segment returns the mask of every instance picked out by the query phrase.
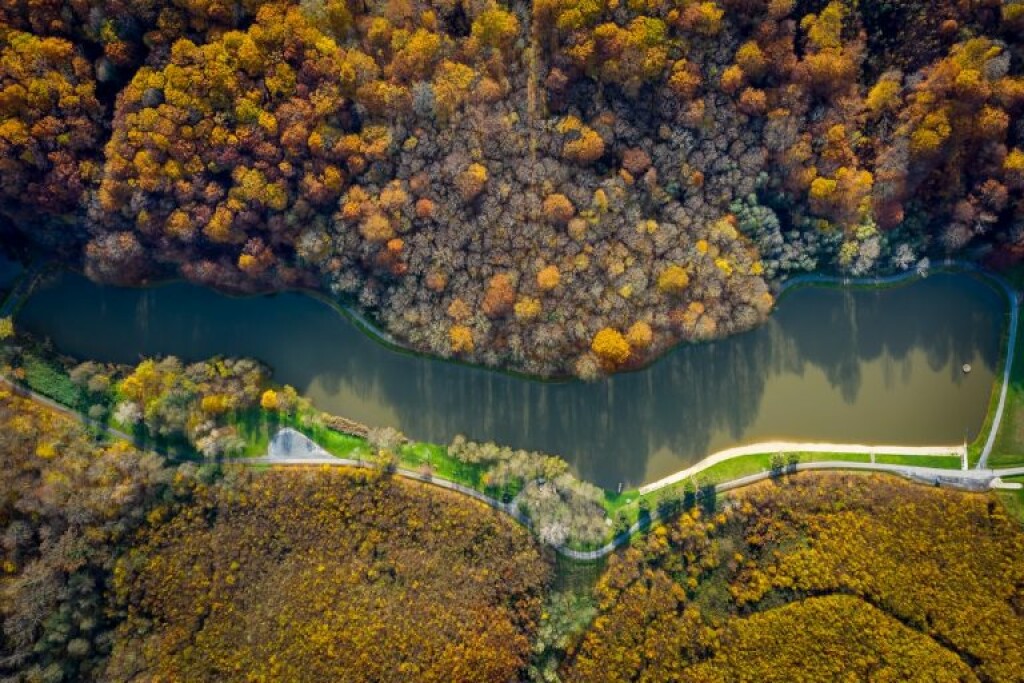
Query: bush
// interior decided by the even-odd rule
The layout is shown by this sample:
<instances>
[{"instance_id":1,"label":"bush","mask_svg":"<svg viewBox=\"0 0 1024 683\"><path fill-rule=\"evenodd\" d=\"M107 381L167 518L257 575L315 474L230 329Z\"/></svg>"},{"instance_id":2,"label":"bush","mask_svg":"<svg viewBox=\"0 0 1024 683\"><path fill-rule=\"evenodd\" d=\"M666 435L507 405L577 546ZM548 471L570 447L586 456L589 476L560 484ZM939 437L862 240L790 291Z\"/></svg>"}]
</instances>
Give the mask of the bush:
<instances>
[{"instance_id":1,"label":"bush","mask_svg":"<svg viewBox=\"0 0 1024 683\"><path fill-rule=\"evenodd\" d=\"M84 399L84 393L61 368L55 364L32 355L24 358L25 383L34 391L44 395L66 406L76 409L82 407Z\"/></svg>"}]
</instances>

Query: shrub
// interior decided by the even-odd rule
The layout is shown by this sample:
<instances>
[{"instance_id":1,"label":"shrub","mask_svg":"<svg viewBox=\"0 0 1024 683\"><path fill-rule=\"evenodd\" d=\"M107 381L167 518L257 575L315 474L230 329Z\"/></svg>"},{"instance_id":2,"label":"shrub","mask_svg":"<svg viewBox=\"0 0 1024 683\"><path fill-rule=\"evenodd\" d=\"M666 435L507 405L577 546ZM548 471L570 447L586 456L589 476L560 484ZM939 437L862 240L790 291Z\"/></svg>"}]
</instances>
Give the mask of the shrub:
<instances>
[{"instance_id":1,"label":"shrub","mask_svg":"<svg viewBox=\"0 0 1024 683\"><path fill-rule=\"evenodd\" d=\"M568 223L575 213L575 208L569 199L564 195L555 193L546 197L543 203L543 212L545 217L549 222L560 225Z\"/></svg>"},{"instance_id":2,"label":"shrub","mask_svg":"<svg viewBox=\"0 0 1024 683\"><path fill-rule=\"evenodd\" d=\"M25 381L32 390L48 397L68 407L77 408L83 405L84 397L82 389L75 384L65 372L55 364L42 359L31 354L24 360Z\"/></svg>"},{"instance_id":3,"label":"shrub","mask_svg":"<svg viewBox=\"0 0 1024 683\"><path fill-rule=\"evenodd\" d=\"M689 285L690 278L686 269L680 266L674 264L669 266L661 272L658 278L658 286L659 290L667 294L678 295L685 291Z\"/></svg>"},{"instance_id":4,"label":"shrub","mask_svg":"<svg viewBox=\"0 0 1024 683\"><path fill-rule=\"evenodd\" d=\"M549 265L539 271L536 278L538 286L541 290L546 292L555 289L559 284L561 280L559 269L553 265Z\"/></svg>"},{"instance_id":5,"label":"shrub","mask_svg":"<svg viewBox=\"0 0 1024 683\"><path fill-rule=\"evenodd\" d=\"M643 321L638 321L631 326L627 332L626 339L630 347L634 349L643 349L649 347L653 339L653 332L649 324Z\"/></svg>"},{"instance_id":6,"label":"shrub","mask_svg":"<svg viewBox=\"0 0 1024 683\"><path fill-rule=\"evenodd\" d=\"M622 364L628 360L631 352L629 344L619 331L609 328L603 328L594 336L591 346L592 351L603 361L614 367Z\"/></svg>"},{"instance_id":7,"label":"shrub","mask_svg":"<svg viewBox=\"0 0 1024 683\"><path fill-rule=\"evenodd\" d=\"M449 328L449 339L453 353L468 353L473 351L474 347L474 342L472 332L467 326L456 325Z\"/></svg>"},{"instance_id":8,"label":"shrub","mask_svg":"<svg viewBox=\"0 0 1024 683\"><path fill-rule=\"evenodd\" d=\"M466 170L459 174L456 180L456 186L463 200L467 202L471 201L477 197L483 190L488 180L488 173L486 167L478 163L473 163Z\"/></svg>"}]
</instances>

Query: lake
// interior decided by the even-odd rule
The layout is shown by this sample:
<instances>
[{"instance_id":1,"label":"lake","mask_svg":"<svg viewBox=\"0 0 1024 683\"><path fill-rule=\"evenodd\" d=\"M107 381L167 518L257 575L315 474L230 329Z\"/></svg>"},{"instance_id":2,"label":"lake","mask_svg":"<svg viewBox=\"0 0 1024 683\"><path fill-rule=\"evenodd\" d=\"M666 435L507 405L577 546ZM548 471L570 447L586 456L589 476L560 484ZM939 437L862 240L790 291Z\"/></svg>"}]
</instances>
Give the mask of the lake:
<instances>
[{"instance_id":1,"label":"lake","mask_svg":"<svg viewBox=\"0 0 1024 683\"><path fill-rule=\"evenodd\" d=\"M23 266L19 262L15 261L0 253L0 288L8 288L17 280L24 270Z\"/></svg>"},{"instance_id":2,"label":"lake","mask_svg":"<svg viewBox=\"0 0 1024 683\"><path fill-rule=\"evenodd\" d=\"M680 346L647 369L594 382L545 383L453 363L395 352L375 342L327 304L301 293L234 299L201 287L179 283L140 289L102 287L70 272L39 288L20 312L17 322L23 330L51 338L59 349L76 357L135 364L142 356L175 355L190 361L223 354L258 358L273 367L276 380L295 386L321 409L375 426L393 425L415 439L447 443L454 434L562 455L581 477L608 488L638 485L664 477L724 448L766 440L796 440L899 445L946 445L974 439L984 420L998 360L1006 306L1000 294L976 275L941 273L910 284L881 289L849 289L809 286L786 293L768 322L754 331L712 343ZM974 368L968 375L960 369L965 362Z\"/></svg>"}]
</instances>

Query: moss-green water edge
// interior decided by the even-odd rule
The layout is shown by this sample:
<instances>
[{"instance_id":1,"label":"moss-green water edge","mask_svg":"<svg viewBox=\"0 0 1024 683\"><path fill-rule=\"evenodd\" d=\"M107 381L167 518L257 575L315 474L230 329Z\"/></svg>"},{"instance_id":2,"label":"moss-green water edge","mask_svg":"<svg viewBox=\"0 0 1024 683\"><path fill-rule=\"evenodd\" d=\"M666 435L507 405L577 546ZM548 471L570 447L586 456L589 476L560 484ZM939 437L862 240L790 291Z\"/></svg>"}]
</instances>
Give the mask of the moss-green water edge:
<instances>
[{"instance_id":1,"label":"moss-green water edge","mask_svg":"<svg viewBox=\"0 0 1024 683\"><path fill-rule=\"evenodd\" d=\"M632 489L617 493L605 490L603 504L607 516L613 523L611 531L617 534L655 511L684 504L699 491L726 482L776 469L779 476L786 474L775 459L781 454L767 452L736 457L716 464L683 481L647 494ZM320 425L309 415L286 415L255 408L231 413L229 423L237 428L246 445L237 456L242 459L265 455L272 432L284 427L291 427L307 435L334 457L372 463L376 461L376 453L366 439ZM449 454L446 446L425 442L410 441L396 448L397 467L417 471L429 471L431 476L464 485L499 501L510 502L518 491L513 487L486 486L483 466L461 462ZM787 464L822 462L871 462L871 456L865 454L792 452L782 454ZM958 469L960 460L950 456L906 456L878 454L875 462ZM133 430L108 420L108 426L134 434L136 443L139 447L167 446L138 426ZM179 459L202 459L196 451L181 453L181 444L173 444ZM570 548L583 551L593 550L600 546L571 543ZM116 401L116 387L111 388L111 401ZM66 406L81 414L81 405Z\"/></svg>"},{"instance_id":2,"label":"moss-green water edge","mask_svg":"<svg viewBox=\"0 0 1024 683\"><path fill-rule=\"evenodd\" d=\"M617 493L605 490L603 504L615 534L648 516L654 511L680 504L700 490L714 485L773 470L773 462L780 454L767 452L736 457L711 466L689 479L647 494L632 489ZM317 421L275 414L253 415L251 410L232 415L231 421L247 443L240 456L251 457L265 454L272 429L288 426L298 429L314 440L335 457L371 461L374 457L373 449L365 439L321 426L309 427ZM518 492L514 489L489 487L484 484L482 466L463 463L450 456L445 445L413 441L397 448L397 466L418 471L428 468L432 476L464 485L503 502L508 502ZM805 282L794 281L780 293L780 298L787 292L806 286L884 288L907 285L925 276L912 272L875 283L860 282L853 286L824 275L821 279L810 278ZM369 324L337 302L320 294L303 291L330 305L379 343L398 352L421 356L426 355L392 343ZM960 467L960 459L948 456L910 456L877 454L877 463L956 469ZM790 464L821 462L872 462L867 454L794 452L782 454ZM1008 292L998 277L971 266L948 264L930 272L967 272L977 276L1005 296ZM1002 377L999 373L992 392L983 428L968 450L976 460L980 445L991 426L993 407L998 398ZM156 440L136 429L137 442L144 447L155 444ZM591 550L595 547L570 544L573 549ZM67 406L81 413L82 405ZM1018 348L1015 352L1015 359L1024 352ZM455 359L440 359L470 365ZM529 380L539 379L519 374ZM1001 351L1005 357L1005 342ZM258 408L255 413L267 413ZM280 387L272 382L269 387ZM485 368L494 372L507 372Z\"/></svg>"},{"instance_id":3,"label":"moss-green water edge","mask_svg":"<svg viewBox=\"0 0 1024 683\"><path fill-rule=\"evenodd\" d=\"M367 337L383 348L406 356L451 364L543 384L560 384L585 381L571 375L542 376L502 367L493 367L464 360L455 356L441 356L414 348L393 337L368 313L361 312L351 301L332 296L315 289L299 287L269 292L243 293L214 289L219 295L235 299L245 299L267 297L288 293L297 293L314 299L334 310ZM1003 294L1010 285L997 275L969 262L947 261L931 267L924 274L913 270L882 276L853 278L834 273L802 273L777 284L775 306L792 292L808 287L862 290L895 288L909 285L935 274L947 273L972 275ZM616 374L627 374L643 372L680 349L709 342L694 340L679 340L646 360L643 364L619 370ZM122 287L133 289L145 289L179 283L194 284L180 277L174 276ZM46 269L57 270L63 266L45 264ZM84 275L80 269L64 268L69 271ZM730 336L740 336L753 330L745 330Z\"/></svg>"}]
</instances>

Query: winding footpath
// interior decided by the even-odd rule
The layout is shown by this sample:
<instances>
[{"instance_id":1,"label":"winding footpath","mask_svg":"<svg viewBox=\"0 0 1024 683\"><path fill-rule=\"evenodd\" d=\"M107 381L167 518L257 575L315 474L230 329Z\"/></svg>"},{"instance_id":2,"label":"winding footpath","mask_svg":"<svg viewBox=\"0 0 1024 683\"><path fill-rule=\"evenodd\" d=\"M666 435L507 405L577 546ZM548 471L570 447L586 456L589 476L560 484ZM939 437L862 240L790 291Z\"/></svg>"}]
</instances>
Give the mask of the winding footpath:
<instances>
[{"instance_id":1,"label":"winding footpath","mask_svg":"<svg viewBox=\"0 0 1024 683\"><path fill-rule=\"evenodd\" d=\"M137 444L137 440L132 436L105 423L91 418L76 410L26 388L0 373L0 384L8 387L12 393L22 398L31 400L86 425L102 431L118 439ZM146 450L157 452L154 448L147 446Z\"/></svg>"},{"instance_id":2,"label":"winding footpath","mask_svg":"<svg viewBox=\"0 0 1024 683\"><path fill-rule=\"evenodd\" d=\"M993 470L987 466L1003 417L1017 339L1019 300L1017 293L1000 277L983 271L974 264L948 261L935 270L955 270L979 273L1002 290L1009 303L1009 326L1000 393L988 435L976 468L958 470L876 462L824 461L797 464L788 471L838 470L883 472L897 475L926 484L950 486L970 490L985 490L999 485L1001 477L1024 475L1024 467ZM640 488L639 493L646 495L688 479L722 462L747 455L797 452L878 455L931 456L957 456L966 466L967 454L965 445L925 447L795 442L764 442L732 448L712 454L693 466ZM368 463L334 457L295 430L282 430L272 440L267 456L248 461L255 464L371 467ZM776 296L798 287L810 285L889 286L911 282L928 276L915 270L886 277L850 278L811 274L794 277L783 284ZM528 527L529 521L514 504L506 504L461 484L399 468L395 474L462 493L510 515ZM563 546L554 548L562 555L577 560L595 560L607 555L628 542L631 537L658 519L656 510L649 518L639 521L601 548L585 551ZM769 470L715 485L716 494L762 481L777 475Z\"/></svg>"},{"instance_id":3,"label":"winding footpath","mask_svg":"<svg viewBox=\"0 0 1024 683\"><path fill-rule=\"evenodd\" d=\"M992 469L987 466L1003 417L1017 338L1019 300L1016 292L1001 278L983 271L972 264L948 262L941 269L982 273L1006 294L1010 306L1009 327L1000 393L989 432L976 468L959 470L871 462L827 461L798 463L786 471L836 470L886 472L923 483L956 487L971 490L986 490L1000 484L1000 477L1024 476L1024 467ZM965 446L918 447L850 444L784 442L766 442L727 449L713 454L691 467L640 488L639 493L646 495L685 480L721 462L752 454L797 452L878 455L933 456L958 456L966 463ZM297 430L284 427L271 438L266 456L226 460L247 465L375 467L364 461L335 457ZM399 476L463 494L509 515L529 528L531 523L514 502L504 503L462 484L399 467L394 473ZM926 276L914 271L886 277L855 279L812 274L796 277L783 284L777 295L801 285L836 284L851 286L887 286L912 281ZM28 389L0 374L0 383L9 386L14 392L120 439L135 443L135 438ZM656 510L600 548L585 551L559 545L555 550L564 557L585 561L600 559L628 542L632 536L647 528L660 518ZM11 314L29 294L43 269L35 264L0 308L0 317ZM763 471L714 486L716 494L749 485L779 475L775 472ZM365 318L359 321L372 332L379 332Z\"/></svg>"},{"instance_id":4,"label":"winding footpath","mask_svg":"<svg viewBox=\"0 0 1024 683\"><path fill-rule=\"evenodd\" d=\"M999 477L1024 475L1024 466L997 470L985 469L958 470L877 463L861 463L842 461L822 461L798 464L789 471L838 470L851 470L881 472L899 475L920 483L948 486L979 491L988 489ZM282 428L271 438L266 457L235 459L231 461L251 465L292 466L319 466L372 468L376 466L366 461L341 458L332 455L303 434L291 428ZM464 485L399 467L393 473L399 476L467 495L497 510L508 514L525 526L531 527L530 521L514 503L504 503ZM580 550L565 546L556 546L555 550L561 555L575 560L590 561L602 558L628 542L632 536L647 528L660 517L654 510L648 518L637 522L602 547L591 550ZM764 471L714 486L717 494L762 481L778 475L769 471Z\"/></svg>"}]
</instances>

